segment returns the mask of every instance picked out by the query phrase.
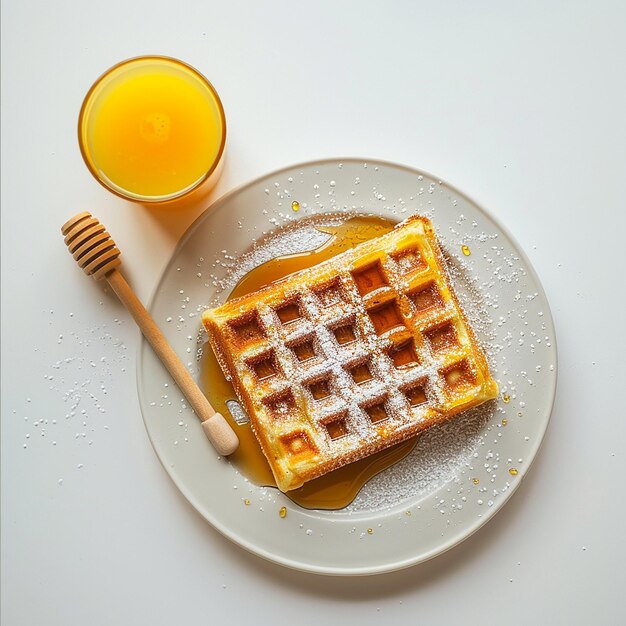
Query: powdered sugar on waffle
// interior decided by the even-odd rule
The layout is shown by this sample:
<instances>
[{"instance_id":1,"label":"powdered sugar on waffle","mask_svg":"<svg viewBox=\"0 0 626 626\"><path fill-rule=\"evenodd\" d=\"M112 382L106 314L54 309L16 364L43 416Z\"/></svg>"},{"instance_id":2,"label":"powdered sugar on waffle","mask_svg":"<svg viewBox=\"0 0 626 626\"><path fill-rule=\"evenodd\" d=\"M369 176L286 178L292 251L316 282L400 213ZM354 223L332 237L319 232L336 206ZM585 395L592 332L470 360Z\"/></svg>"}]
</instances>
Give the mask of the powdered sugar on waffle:
<instances>
[{"instance_id":1,"label":"powdered sugar on waffle","mask_svg":"<svg viewBox=\"0 0 626 626\"><path fill-rule=\"evenodd\" d=\"M424 496L453 479L468 466L480 440L480 434L494 410L494 403L489 403L455 418L449 423L433 428L421 435L415 449L403 460L371 480L363 489L355 501L346 511L371 510L396 504L407 498ZM328 235L317 230L316 226L337 225L355 216L350 214L320 215L286 226L256 244L249 253L234 261L233 270L219 285L216 303L250 270L273 258L317 248L328 239ZM479 286L470 279L461 261L448 254L448 264L455 288L473 325L483 344L493 338L491 318L483 305ZM320 373L331 371L334 380L340 383L347 374L342 363L345 359L331 357L337 348L334 339L319 332L317 338L327 359L326 365L321 365ZM376 358L372 364L385 387L392 385L397 377ZM422 372L418 374L432 380L437 372ZM393 407L393 395L389 408L394 414L405 406ZM344 381L346 391L355 387L350 381ZM266 327L272 325L275 320L266 319ZM490 354L495 346L486 345ZM315 372L307 372L307 377L314 377ZM357 432L361 436L367 436L366 432Z\"/></svg>"}]
</instances>

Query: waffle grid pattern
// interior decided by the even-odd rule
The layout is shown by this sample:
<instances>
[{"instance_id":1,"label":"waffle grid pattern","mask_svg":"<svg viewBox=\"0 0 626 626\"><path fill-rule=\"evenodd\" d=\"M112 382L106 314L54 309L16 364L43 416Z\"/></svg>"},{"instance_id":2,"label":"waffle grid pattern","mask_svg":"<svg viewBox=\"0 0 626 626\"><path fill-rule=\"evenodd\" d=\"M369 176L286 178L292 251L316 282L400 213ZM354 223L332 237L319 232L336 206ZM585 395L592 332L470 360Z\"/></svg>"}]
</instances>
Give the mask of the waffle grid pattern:
<instances>
[{"instance_id":1,"label":"waffle grid pattern","mask_svg":"<svg viewBox=\"0 0 626 626\"><path fill-rule=\"evenodd\" d=\"M204 320L220 363L244 404L281 489L288 490L313 477L402 440L464 408L482 402L481 395L494 395L494 382L450 286L429 221L414 217L376 240L361 245L306 272L298 273L262 290L205 313Z\"/></svg>"}]
</instances>

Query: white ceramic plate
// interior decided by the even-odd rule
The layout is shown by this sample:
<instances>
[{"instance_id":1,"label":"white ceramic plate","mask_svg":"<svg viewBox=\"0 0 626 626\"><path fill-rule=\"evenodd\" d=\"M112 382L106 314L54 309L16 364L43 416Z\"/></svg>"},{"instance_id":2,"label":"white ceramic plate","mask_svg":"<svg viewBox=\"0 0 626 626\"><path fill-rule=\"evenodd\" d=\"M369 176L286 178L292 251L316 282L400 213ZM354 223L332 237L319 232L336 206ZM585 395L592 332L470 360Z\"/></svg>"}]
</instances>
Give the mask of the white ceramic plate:
<instances>
[{"instance_id":1,"label":"white ceramic plate","mask_svg":"<svg viewBox=\"0 0 626 626\"><path fill-rule=\"evenodd\" d=\"M353 505L340 511L310 511L298 507L276 489L253 486L227 460L217 457L201 431L200 425L146 342L142 345L138 368L139 397L147 430L161 463L187 499L213 526L239 545L269 560L305 571L341 575L370 574L396 570L434 557L465 539L495 514L519 484L537 452L549 420L556 386L556 353L554 329L545 294L527 258L509 234L488 213L450 185L423 172L386 162L349 159L315 162L295 166L267 175L222 197L191 226L179 244L156 289L149 309L182 360L195 372L200 312L207 303L229 295L216 287L229 273L235 259L281 224L325 212L375 213L398 221L417 211L432 218L452 267L453 278L466 310L477 310L475 330L489 353L492 371L502 390L501 398L479 414L453 420L448 429L428 431L407 459L371 480ZM285 519L278 515L282 505L289 509ZM291 209L294 199L301 205L297 213ZM469 247L469 257L461 251L464 245Z\"/></svg>"}]
</instances>

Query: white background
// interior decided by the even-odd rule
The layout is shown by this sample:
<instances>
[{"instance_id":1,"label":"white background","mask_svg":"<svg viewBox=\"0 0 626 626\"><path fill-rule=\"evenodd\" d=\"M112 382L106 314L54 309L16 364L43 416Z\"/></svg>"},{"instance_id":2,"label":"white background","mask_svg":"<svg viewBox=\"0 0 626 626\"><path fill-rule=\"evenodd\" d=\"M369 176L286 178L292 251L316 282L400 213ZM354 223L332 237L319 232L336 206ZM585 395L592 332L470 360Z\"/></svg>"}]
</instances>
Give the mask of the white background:
<instances>
[{"instance_id":1,"label":"white background","mask_svg":"<svg viewBox=\"0 0 626 626\"><path fill-rule=\"evenodd\" d=\"M91 2L7 0L2 5L2 622L5 626L221 623L301 624L458 623L554 624L623 623L626 405L623 352L626 174L626 10L623 2L321 2ZM179 57L205 72L222 96L229 127L226 170L212 198L277 167L317 158L355 156L386 159L422 168L444 178L493 212L518 238L543 282L555 316L560 360L557 400L547 436L531 471L504 510L474 536L437 559L402 572L363 579L334 579L294 572L262 561L226 541L193 510L163 471L146 436L137 401L135 365L140 335L123 309L107 292L80 272L64 247L58 227L76 211L91 210L105 223L123 252L126 274L140 297L147 300L180 235L207 204L182 210L148 209L126 203L101 189L83 166L76 142L76 119L83 96L99 73L121 59L148 52ZM75 417L65 417L79 399Z\"/></svg>"}]
</instances>

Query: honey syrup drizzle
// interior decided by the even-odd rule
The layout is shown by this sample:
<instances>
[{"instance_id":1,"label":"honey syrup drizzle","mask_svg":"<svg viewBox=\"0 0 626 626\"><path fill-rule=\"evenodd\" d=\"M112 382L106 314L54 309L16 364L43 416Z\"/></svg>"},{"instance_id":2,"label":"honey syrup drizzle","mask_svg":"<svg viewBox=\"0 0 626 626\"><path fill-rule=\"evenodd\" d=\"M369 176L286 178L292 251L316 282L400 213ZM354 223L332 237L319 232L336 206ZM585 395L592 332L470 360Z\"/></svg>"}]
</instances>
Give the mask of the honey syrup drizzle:
<instances>
[{"instance_id":1,"label":"honey syrup drizzle","mask_svg":"<svg viewBox=\"0 0 626 626\"><path fill-rule=\"evenodd\" d=\"M328 242L313 251L276 258L254 269L241 279L230 295L231 299L247 294L288 275L315 265L361 243L390 231L395 223L377 217L356 217L338 226L324 226L317 229L332 236ZM417 445L414 438L340 468L306 483L301 487L286 494L292 501L305 508L330 510L343 508L352 502L366 482L374 476L405 457ZM207 397L216 410L224 415L234 429L240 440L239 449L229 457L234 466L253 483L262 486L276 486L271 470L249 424L237 425L232 418L225 402L236 398L232 385L226 380L211 349L207 346L201 359L201 383Z\"/></svg>"}]
</instances>

